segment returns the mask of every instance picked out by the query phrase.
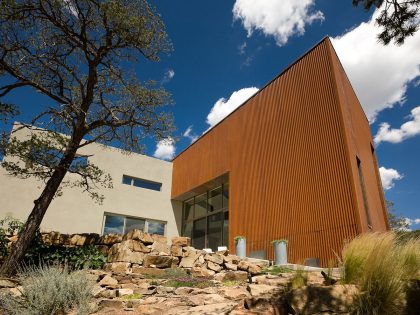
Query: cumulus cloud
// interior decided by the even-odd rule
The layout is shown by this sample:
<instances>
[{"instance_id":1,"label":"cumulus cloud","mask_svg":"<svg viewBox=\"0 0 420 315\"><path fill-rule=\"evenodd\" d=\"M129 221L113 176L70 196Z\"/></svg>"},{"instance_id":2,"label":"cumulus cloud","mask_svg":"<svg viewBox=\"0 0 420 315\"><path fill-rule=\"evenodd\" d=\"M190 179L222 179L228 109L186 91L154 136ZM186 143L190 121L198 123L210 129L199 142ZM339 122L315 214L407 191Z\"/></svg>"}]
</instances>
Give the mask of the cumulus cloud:
<instances>
[{"instance_id":1,"label":"cumulus cloud","mask_svg":"<svg viewBox=\"0 0 420 315\"><path fill-rule=\"evenodd\" d=\"M374 138L375 143L379 144L381 142L385 142L398 143L403 141L406 139L420 134L420 105L411 110L410 116L411 120L406 122L399 127L401 128L391 128L390 124L386 123L386 122L381 124L379 129L377 133Z\"/></svg>"},{"instance_id":2,"label":"cumulus cloud","mask_svg":"<svg viewBox=\"0 0 420 315\"><path fill-rule=\"evenodd\" d=\"M390 168L380 167L379 169L382 185L384 190L388 190L394 187L394 181L399 180L400 180L404 177L397 170Z\"/></svg>"},{"instance_id":3,"label":"cumulus cloud","mask_svg":"<svg viewBox=\"0 0 420 315\"><path fill-rule=\"evenodd\" d=\"M162 80L162 83L166 83L172 80L175 75L175 71L172 69L168 69L165 73Z\"/></svg>"},{"instance_id":4,"label":"cumulus cloud","mask_svg":"<svg viewBox=\"0 0 420 315\"><path fill-rule=\"evenodd\" d=\"M161 159L168 160L172 160L175 155L175 149L174 140L170 138L166 138L168 139L163 139L158 142L156 146L156 149L154 153L154 157Z\"/></svg>"},{"instance_id":5,"label":"cumulus cloud","mask_svg":"<svg viewBox=\"0 0 420 315\"><path fill-rule=\"evenodd\" d=\"M240 20L248 35L249 38L255 30L263 32L267 36L273 36L279 46L285 45L290 37L296 35L303 35L305 31L305 26L317 20L324 20L323 12L312 10L315 0L266 0L262 1L248 0L236 0L233 9L234 20Z\"/></svg>"},{"instance_id":6,"label":"cumulus cloud","mask_svg":"<svg viewBox=\"0 0 420 315\"><path fill-rule=\"evenodd\" d=\"M183 136L189 139L190 139L191 143L195 142L197 140L198 136L199 135L194 134L193 131L193 127L192 125L190 126L184 131Z\"/></svg>"},{"instance_id":7,"label":"cumulus cloud","mask_svg":"<svg viewBox=\"0 0 420 315\"><path fill-rule=\"evenodd\" d=\"M254 87L247 87L249 88L244 88L237 91L233 92L229 99L221 98L216 102L208 115L206 121L210 129L233 111L258 91L258 88Z\"/></svg>"},{"instance_id":8,"label":"cumulus cloud","mask_svg":"<svg viewBox=\"0 0 420 315\"><path fill-rule=\"evenodd\" d=\"M332 39L333 44L369 120L374 123L377 114L384 109L392 107L396 103L403 104L405 100L407 87L411 82L414 84L420 75L420 59L417 52L420 51L420 31L405 40L404 45L398 46L392 43L386 46L384 46L378 42L377 35L381 30L375 23L375 19L381 10L376 10L370 20L359 25L341 36L336 37Z\"/></svg>"}]
</instances>

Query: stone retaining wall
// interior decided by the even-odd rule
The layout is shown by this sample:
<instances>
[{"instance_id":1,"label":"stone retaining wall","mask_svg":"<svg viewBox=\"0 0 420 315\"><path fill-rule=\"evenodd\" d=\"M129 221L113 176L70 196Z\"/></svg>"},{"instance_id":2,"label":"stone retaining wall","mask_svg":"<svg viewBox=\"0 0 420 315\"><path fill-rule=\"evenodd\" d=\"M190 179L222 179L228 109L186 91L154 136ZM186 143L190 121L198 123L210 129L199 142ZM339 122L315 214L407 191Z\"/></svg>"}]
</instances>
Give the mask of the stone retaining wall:
<instances>
[{"instance_id":1,"label":"stone retaining wall","mask_svg":"<svg viewBox=\"0 0 420 315\"><path fill-rule=\"evenodd\" d=\"M67 235L56 232L42 233L42 238L47 245L80 246L91 245L99 247L101 251L108 255L104 269L116 273L132 273L160 275L166 268L180 268L185 269L195 277L214 277L220 280L246 280L248 276L260 273L267 265L266 261L256 262L251 262L246 259L241 260L238 256L231 255L226 251L211 253L202 250L198 250L190 246L190 237L173 237L170 246L164 236L145 233L139 230L134 230L124 235L110 234L102 236L95 234L79 234Z\"/></svg>"}]
</instances>

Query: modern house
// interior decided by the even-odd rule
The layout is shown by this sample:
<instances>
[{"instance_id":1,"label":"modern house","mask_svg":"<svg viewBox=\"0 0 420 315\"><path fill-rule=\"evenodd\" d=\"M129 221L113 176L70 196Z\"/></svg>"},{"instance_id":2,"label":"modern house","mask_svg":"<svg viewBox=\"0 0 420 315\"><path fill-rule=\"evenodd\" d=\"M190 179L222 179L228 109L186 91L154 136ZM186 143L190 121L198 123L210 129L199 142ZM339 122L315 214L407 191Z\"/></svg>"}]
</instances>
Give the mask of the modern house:
<instances>
[{"instance_id":1,"label":"modern house","mask_svg":"<svg viewBox=\"0 0 420 315\"><path fill-rule=\"evenodd\" d=\"M307 258L319 258L322 265L327 265L341 250L346 241L363 232L389 230L374 147L367 119L328 37L327 37L287 68L258 92L177 156L171 163L136 154L126 155L117 149L105 149L99 145L88 146L83 153L92 154L91 161L111 174L114 180L114 188L102 192L106 198L102 206L96 205L86 196L75 190L65 191L63 196L53 201L44 221L43 229L51 229L69 233L82 232L125 232L134 227L171 236L180 234L191 237L194 248L216 248L225 244L234 252L234 237L241 235L247 238L247 255L273 259L271 240L288 239L289 262L302 262ZM7 177L0 173L0 216L8 212L15 217L25 220L39 191L35 191L36 183Z\"/></svg>"}]
</instances>

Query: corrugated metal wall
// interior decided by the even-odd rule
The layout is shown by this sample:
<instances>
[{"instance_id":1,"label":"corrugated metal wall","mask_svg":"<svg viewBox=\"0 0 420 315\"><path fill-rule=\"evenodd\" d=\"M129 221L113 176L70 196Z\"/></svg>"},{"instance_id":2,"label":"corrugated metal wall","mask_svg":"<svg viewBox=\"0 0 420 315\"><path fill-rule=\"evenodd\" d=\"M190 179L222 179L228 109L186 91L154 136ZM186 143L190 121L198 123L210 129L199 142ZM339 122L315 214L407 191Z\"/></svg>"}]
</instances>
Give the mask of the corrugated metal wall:
<instances>
[{"instance_id":1,"label":"corrugated metal wall","mask_svg":"<svg viewBox=\"0 0 420 315\"><path fill-rule=\"evenodd\" d=\"M365 163L366 147L370 148L371 138L367 122L334 53L329 39L325 39L301 58L252 98L174 159L172 197L176 198L224 173L229 172L230 191L229 208L229 249L234 250L233 236L243 235L247 238L248 248L265 250L272 260L271 240L285 238L289 239L289 262L300 262L309 257L319 257L323 265L328 264L342 248L344 241L357 235L365 224L359 188L353 163L356 159L354 143L358 144L365 174L367 190L372 196L369 201L376 210L374 229L384 225L382 197L371 158ZM348 136L349 126L354 126L353 137ZM345 107L350 107L351 121ZM336 81L340 81L340 90Z\"/></svg>"}]
</instances>

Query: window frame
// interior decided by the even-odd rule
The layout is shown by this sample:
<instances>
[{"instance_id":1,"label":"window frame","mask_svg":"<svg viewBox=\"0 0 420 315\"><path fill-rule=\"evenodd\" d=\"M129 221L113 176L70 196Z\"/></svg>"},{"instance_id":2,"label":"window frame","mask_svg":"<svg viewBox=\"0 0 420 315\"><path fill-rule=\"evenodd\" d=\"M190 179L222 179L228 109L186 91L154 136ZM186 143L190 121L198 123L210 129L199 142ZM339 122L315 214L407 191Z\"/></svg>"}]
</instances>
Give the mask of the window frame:
<instances>
[{"instance_id":1,"label":"window frame","mask_svg":"<svg viewBox=\"0 0 420 315\"><path fill-rule=\"evenodd\" d=\"M166 236L167 234L167 221L149 218L126 215L108 212L104 212L103 217L102 230L101 235L105 235L104 233L106 221L106 217L109 216L113 216L120 217L124 218L123 231L122 235L126 234L126 223L126 219L130 219L143 220L145 221L144 225L144 229L143 232L145 233L149 233L149 221L152 221L165 224L164 225L164 234L161 236ZM156 234L159 235L161 234Z\"/></svg>"},{"instance_id":2,"label":"window frame","mask_svg":"<svg viewBox=\"0 0 420 315\"><path fill-rule=\"evenodd\" d=\"M152 191L161 192L162 190L163 183L146 179L123 174L121 184L130 186L143 189ZM142 182L143 182L147 184L155 185L159 187L158 189L154 189L154 188L135 185L134 184L135 181ZM129 184L124 182L124 179L129 179Z\"/></svg>"}]
</instances>

